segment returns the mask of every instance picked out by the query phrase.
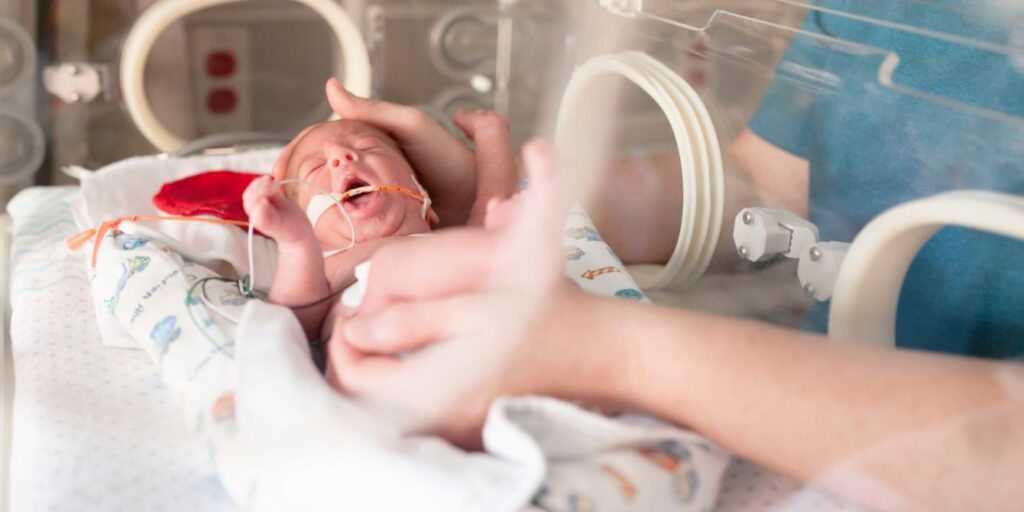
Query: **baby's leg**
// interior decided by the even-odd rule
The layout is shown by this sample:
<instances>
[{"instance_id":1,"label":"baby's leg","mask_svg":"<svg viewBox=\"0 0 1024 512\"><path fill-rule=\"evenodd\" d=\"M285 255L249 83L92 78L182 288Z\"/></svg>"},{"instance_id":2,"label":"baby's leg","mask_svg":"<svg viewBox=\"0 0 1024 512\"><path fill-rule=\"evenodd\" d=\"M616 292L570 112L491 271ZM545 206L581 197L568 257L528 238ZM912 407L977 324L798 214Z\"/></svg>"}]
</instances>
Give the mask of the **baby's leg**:
<instances>
[{"instance_id":1,"label":"baby's leg","mask_svg":"<svg viewBox=\"0 0 1024 512\"><path fill-rule=\"evenodd\" d=\"M273 303L290 307L307 305L327 296L331 292L325 272L322 251L311 225L301 208L282 193L281 186L267 177L253 181L243 195L244 207L254 227L277 242L278 255L277 268L268 298ZM326 312L327 304L294 310L307 334L311 338L318 335L320 326Z\"/></svg>"},{"instance_id":2,"label":"baby's leg","mask_svg":"<svg viewBox=\"0 0 1024 512\"><path fill-rule=\"evenodd\" d=\"M488 202L493 198L503 199L513 196L518 190L518 177L516 172L510 139L508 122L496 113L487 111L477 111L473 112L459 111L454 117L454 123L476 144L475 159L477 178L476 199L471 210L469 225L482 225Z\"/></svg>"}]
</instances>

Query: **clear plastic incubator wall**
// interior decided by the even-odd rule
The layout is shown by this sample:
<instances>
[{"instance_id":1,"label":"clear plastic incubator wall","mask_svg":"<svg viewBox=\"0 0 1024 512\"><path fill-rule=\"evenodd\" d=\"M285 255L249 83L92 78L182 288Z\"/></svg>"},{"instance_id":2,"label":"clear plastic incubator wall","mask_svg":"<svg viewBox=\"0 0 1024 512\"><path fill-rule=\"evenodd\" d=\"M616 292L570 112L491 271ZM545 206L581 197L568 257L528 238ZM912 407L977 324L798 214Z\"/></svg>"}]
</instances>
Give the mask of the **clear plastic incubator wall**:
<instances>
[{"instance_id":1,"label":"clear plastic incubator wall","mask_svg":"<svg viewBox=\"0 0 1024 512\"><path fill-rule=\"evenodd\" d=\"M253 448L217 422L222 413L252 418L241 398L198 420L187 415L201 394L188 387L193 377L174 377L166 340L160 354L108 341L95 263L103 233L73 252L65 241L108 220L121 204L143 204L168 181L212 169L269 173L279 150L309 125L335 118L323 86L333 76L354 95L417 108L469 147L475 146L452 119L457 111L493 111L506 119L523 191L532 190L518 152L534 138L551 142L565 214L549 220L564 234L560 265L573 285L630 305L735 319L750 344L760 342L752 323L816 338L827 350L911 351L979 364L997 394L1024 410L1020 362L1024 346L1024 0L0 0L0 203L8 209L3 218L3 432L0 510L279 510L291 504L302 510L932 510L953 479L986 481L974 502L950 498L951 510L1010 510L1002 500L1024 486L1019 459L963 470L962 460L1024 447L1024 421L1019 413L997 427L980 427L929 469L940 475L905 489L859 466L857 456L805 473L777 463L787 455L769 456L647 410L609 413L565 397L494 403L485 422L483 451L467 452L352 399L355 423L378 412L401 433L386 443L353 435L327 452L366 461L337 467L338 480L300 479L304 472L237 455ZM435 380L420 381L424 399L472 386L458 376L499 371L509 351L474 348ZM844 398L801 419L806 424L858 406L869 412L890 382L851 374ZM252 235L233 227L238 257L208 267L245 293L254 272ZM248 294L227 314L213 309L193 323L221 330L232 347L247 330L242 313ZM930 424L913 424L898 438L875 439L864 457L891 450L912 459ZM806 380L786 388L812 403L820 390L799 360L765 359ZM782 422L751 412L743 427L771 445ZM545 298L526 295L528 303L506 331L527 334ZM978 416L1002 414L997 405L936 427L969 430ZM666 485L637 469L646 462L669 476ZM225 380L246 373L230 355ZM288 461L289 447L274 444L273 457ZM137 270L126 265L117 294ZM521 243L514 251L531 255L536 247ZM303 397L336 391L298 389ZM762 377L767 388L776 380L770 368ZM88 191L103 179L106 195ZM679 372L701 372L680 360ZM602 259L588 260L599 242Z\"/></svg>"}]
</instances>

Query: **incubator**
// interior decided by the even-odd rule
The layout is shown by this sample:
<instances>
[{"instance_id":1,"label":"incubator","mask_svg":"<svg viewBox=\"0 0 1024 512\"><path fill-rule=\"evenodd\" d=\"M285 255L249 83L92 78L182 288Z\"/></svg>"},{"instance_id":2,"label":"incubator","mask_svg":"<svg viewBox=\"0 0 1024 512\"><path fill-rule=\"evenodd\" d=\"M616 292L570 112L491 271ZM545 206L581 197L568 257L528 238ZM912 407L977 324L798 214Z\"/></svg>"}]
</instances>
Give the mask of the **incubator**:
<instances>
[{"instance_id":1,"label":"incubator","mask_svg":"<svg viewBox=\"0 0 1024 512\"><path fill-rule=\"evenodd\" d=\"M565 264L587 281L618 272L633 279L610 294L826 335L831 342L927 350L990 358L1019 358L1022 354L1024 195L1024 2L918 0L0 0L0 203L27 188L56 191L52 200L20 214L38 224L14 229L11 293L24 305L64 286L88 286L83 268L29 259L54 252L38 240L62 240L46 226L72 226L71 213L51 218L42 210L72 201L70 189L87 170L147 163L162 173L182 158L225 157L233 165L261 165L305 127L332 118L322 84L332 76L358 96L418 107L457 138L466 139L450 118L458 109L493 110L508 119L515 150L536 136L553 141L559 152L559 172L589 225L566 231ZM854 503L743 461L724 474L716 510L757 510L774 507L826 510L858 509ZM19 339L5 349L5 398L49 400L36 366L18 365ZM40 417L5 406L5 458L18 449L18 432L36 427ZM4 460L8 482L50 479L57 467L26 463ZM576 272L577 259L602 237L613 260L608 266ZM45 504L41 490L24 488L12 504ZM216 510L229 499L192 501L198 509ZM117 486L118 472L98 484L98 496ZM21 328L21 351L31 357L30 329ZM58 268L49 281L30 272ZM45 429L31 440L44 446Z\"/></svg>"}]
</instances>

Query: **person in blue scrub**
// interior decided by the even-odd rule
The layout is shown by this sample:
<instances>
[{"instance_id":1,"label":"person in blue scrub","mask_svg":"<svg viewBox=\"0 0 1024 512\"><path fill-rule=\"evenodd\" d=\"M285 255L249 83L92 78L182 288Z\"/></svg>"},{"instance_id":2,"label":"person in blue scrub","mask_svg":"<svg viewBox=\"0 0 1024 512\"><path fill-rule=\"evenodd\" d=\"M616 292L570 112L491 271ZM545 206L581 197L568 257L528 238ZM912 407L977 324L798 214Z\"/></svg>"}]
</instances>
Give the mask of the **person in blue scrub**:
<instances>
[{"instance_id":1,"label":"person in blue scrub","mask_svg":"<svg viewBox=\"0 0 1024 512\"><path fill-rule=\"evenodd\" d=\"M516 214L519 229L481 233L476 258L463 254L446 264L437 258L461 232L445 233L375 255L368 293L383 298L348 322L332 345L347 356L336 367L345 392L417 411L415 392L401 398L380 391L443 385L419 377L451 374L459 359L438 357L461 340L477 347L509 322L510 310L494 306L543 290L548 299L531 302L523 336L475 386L452 388L452 404L422 418L426 429L463 446L480 446L483 420L494 397L542 393L609 411L641 412L686 425L742 457L880 510L1017 510L1024 501L1024 376L1024 254L1021 243L961 229L944 229L931 240L910 268L899 303L896 350L831 342L819 334L825 325L824 306L809 313L801 330L590 295L532 268L519 268L500 252L528 232L544 233L551 221L524 209ZM901 24L1002 46L1019 38L1020 8L1010 1L819 0L815 5L887 20L888 27L826 12L810 14L790 46L750 127L731 143L731 152L764 203L808 217L819 226L823 240L849 241L875 216L894 205L953 189L973 188L1024 194L1024 80L1019 52L994 52L900 29ZM662 200L666 187L656 181L612 176L605 203L618 212L619 223L597 227L626 263L667 261L673 245L647 243L675 237L647 231L679 206ZM329 97L337 113L378 123L396 136L419 170L457 182L455 173L471 174L470 157L436 141L447 139L416 109L355 98L336 87ZM548 174L555 160L540 144L524 149L524 164L534 177ZM890 84L878 78L888 52L900 55ZM470 198L431 189L436 201L469 203ZM543 198L544 181L534 182L529 192ZM507 275L534 276L535 281L508 282ZM430 288L406 276L430 276Z\"/></svg>"},{"instance_id":2,"label":"person in blue scrub","mask_svg":"<svg viewBox=\"0 0 1024 512\"><path fill-rule=\"evenodd\" d=\"M955 189L981 189L1024 195L1024 80L1024 69L1016 56L961 44L932 36L897 30L849 17L814 10L800 28L814 35L798 35L792 42L775 79L741 143L756 146L755 137L807 163L798 170L783 173L776 189L800 183L800 198L787 197L787 206L806 216L819 227L822 240L850 242L869 220L901 203ZM1024 356L1024 243L961 228L948 228L939 233L919 254L908 273L899 301L896 334L899 347L996 358ZM1007 24L996 17L984 19L954 9L971 5L964 2L889 2L880 13L877 2L831 0L817 3L821 7L1005 46L1010 42ZM835 48L815 36L820 34L899 55L900 62L891 79L897 86L930 96L924 97L881 86L878 77L881 55L863 55L860 48ZM828 304L819 304L804 321L805 328L825 333ZM967 113L965 108L979 108L1021 118L1015 123L990 118L984 112ZM808 69L832 81L819 85L805 75L791 76ZM951 99L961 105L949 105L933 98Z\"/></svg>"}]
</instances>

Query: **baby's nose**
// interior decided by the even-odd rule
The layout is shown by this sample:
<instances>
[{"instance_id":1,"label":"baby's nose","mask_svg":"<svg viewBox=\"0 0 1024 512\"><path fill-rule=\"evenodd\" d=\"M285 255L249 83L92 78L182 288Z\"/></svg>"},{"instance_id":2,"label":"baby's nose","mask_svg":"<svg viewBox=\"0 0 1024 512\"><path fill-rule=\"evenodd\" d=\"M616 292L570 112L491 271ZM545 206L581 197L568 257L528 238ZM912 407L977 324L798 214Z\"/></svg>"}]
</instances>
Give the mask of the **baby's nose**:
<instances>
[{"instance_id":1,"label":"baby's nose","mask_svg":"<svg viewBox=\"0 0 1024 512\"><path fill-rule=\"evenodd\" d=\"M328 160L328 162L331 168L338 168L348 162L354 162L358 160L358 156L356 152L348 148L339 147L331 150Z\"/></svg>"}]
</instances>

